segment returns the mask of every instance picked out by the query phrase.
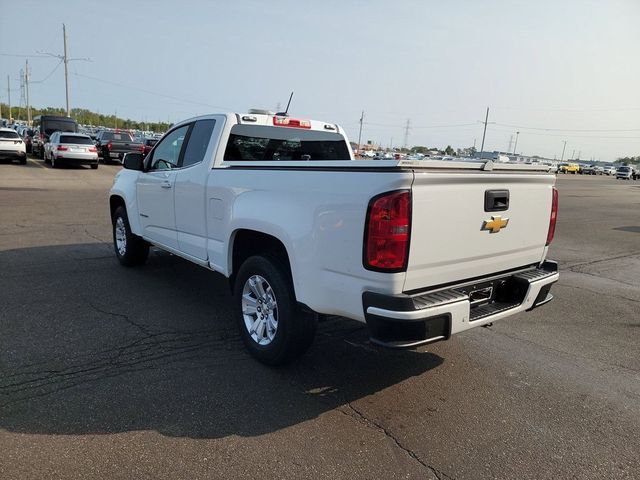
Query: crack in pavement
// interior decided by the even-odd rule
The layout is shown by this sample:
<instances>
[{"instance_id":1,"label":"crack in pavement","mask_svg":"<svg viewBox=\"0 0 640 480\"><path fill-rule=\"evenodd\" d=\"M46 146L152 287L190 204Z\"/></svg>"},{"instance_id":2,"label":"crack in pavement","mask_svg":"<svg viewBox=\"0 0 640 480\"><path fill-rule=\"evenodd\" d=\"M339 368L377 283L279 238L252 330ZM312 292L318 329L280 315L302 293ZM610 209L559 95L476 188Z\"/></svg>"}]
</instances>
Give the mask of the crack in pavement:
<instances>
[{"instance_id":1,"label":"crack in pavement","mask_svg":"<svg viewBox=\"0 0 640 480\"><path fill-rule=\"evenodd\" d=\"M93 310L106 315L113 316L124 319L126 323L130 324L132 326L137 329L143 334L147 337L153 335L147 330L148 326L137 323L130 319L128 315L120 313L112 312L99 308L94 304L87 300L87 303Z\"/></svg>"},{"instance_id":2,"label":"crack in pavement","mask_svg":"<svg viewBox=\"0 0 640 480\"><path fill-rule=\"evenodd\" d=\"M446 480L444 479L454 480L453 478L422 460L414 451L402 444L402 442L385 427L378 422L367 417L350 402L347 402L345 405L352 413L340 408L337 409L339 412L347 416L354 418L371 428L383 433L386 437L393 441L395 445L406 453L411 458L416 461L434 475L437 480Z\"/></svg>"},{"instance_id":3,"label":"crack in pavement","mask_svg":"<svg viewBox=\"0 0 640 480\"><path fill-rule=\"evenodd\" d=\"M107 311L87 302L97 312L119 318L137 329L137 337L133 341L107 349L73 357L78 361L58 369L45 367L52 362L19 366L13 369L11 374L0 375L0 400L4 399L0 406L4 406L30 399L47 395L82 384L141 370L157 369L161 366L181 361L213 359L218 363L226 361L236 361L247 356L241 345L241 339L235 329L179 330L165 329L153 332L150 326L135 322L128 315ZM39 365L45 368L33 368Z\"/></svg>"},{"instance_id":4,"label":"crack in pavement","mask_svg":"<svg viewBox=\"0 0 640 480\"><path fill-rule=\"evenodd\" d=\"M608 293L604 293L601 291L590 289L585 287L581 287L559 282L559 286L564 287L580 290L588 291L589 292L620 299L636 303L640 303L640 300L630 298L625 296ZM578 272L574 272L574 273L582 274Z\"/></svg>"}]
</instances>

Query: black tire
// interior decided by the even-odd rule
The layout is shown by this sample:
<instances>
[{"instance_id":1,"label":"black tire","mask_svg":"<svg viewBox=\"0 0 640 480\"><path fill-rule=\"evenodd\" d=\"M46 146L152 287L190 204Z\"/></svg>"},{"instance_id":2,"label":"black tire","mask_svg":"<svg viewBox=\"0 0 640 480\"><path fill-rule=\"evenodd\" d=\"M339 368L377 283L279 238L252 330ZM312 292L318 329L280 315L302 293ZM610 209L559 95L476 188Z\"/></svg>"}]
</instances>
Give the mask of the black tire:
<instances>
[{"instance_id":1,"label":"black tire","mask_svg":"<svg viewBox=\"0 0 640 480\"><path fill-rule=\"evenodd\" d=\"M21 158L20 160L20 164L22 165L26 165L27 163L27 158L25 154L25 157Z\"/></svg>"},{"instance_id":2,"label":"black tire","mask_svg":"<svg viewBox=\"0 0 640 480\"><path fill-rule=\"evenodd\" d=\"M291 277L286 266L275 256L252 256L242 264L235 279L234 292L234 306L237 323L244 344L254 358L267 365L281 365L289 362L303 354L312 344L317 328L317 315L301 310L296 300L292 283ZM253 339L246 326L242 308L242 299L243 289L248 280L254 275L258 275L264 278L273 291L277 305L277 328L271 342L266 345L261 345Z\"/></svg>"},{"instance_id":3,"label":"black tire","mask_svg":"<svg viewBox=\"0 0 640 480\"><path fill-rule=\"evenodd\" d=\"M147 259L149 251L149 244L142 238L132 233L128 219L126 210L122 205L115 210L112 220L113 242L116 256L121 265L129 267L143 265ZM125 240L124 245L124 251L121 253L116 240L116 229L120 218L123 224Z\"/></svg>"},{"instance_id":4,"label":"black tire","mask_svg":"<svg viewBox=\"0 0 640 480\"><path fill-rule=\"evenodd\" d=\"M95 163L90 165L91 169L95 169L94 170L98 169L98 163Z\"/></svg>"}]
</instances>

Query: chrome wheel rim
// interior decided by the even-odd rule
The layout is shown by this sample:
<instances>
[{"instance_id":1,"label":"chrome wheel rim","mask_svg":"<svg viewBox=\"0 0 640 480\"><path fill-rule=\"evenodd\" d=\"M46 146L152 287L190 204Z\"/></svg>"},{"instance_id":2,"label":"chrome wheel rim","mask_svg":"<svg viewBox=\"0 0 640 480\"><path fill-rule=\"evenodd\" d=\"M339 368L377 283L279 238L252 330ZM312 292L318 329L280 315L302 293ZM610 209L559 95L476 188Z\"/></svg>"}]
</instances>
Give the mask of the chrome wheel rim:
<instances>
[{"instance_id":1,"label":"chrome wheel rim","mask_svg":"<svg viewBox=\"0 0 640 480\"><path fill-rule=\"evenodd\" d=\"M126 252L126 231L124 221L122 217L118 217L116 220L115 229L115 235L116 247L118 252L120 256L124 256Z\"/></svg>"},{"instance_id":2,"label":"chrome wheel rim","mask_svg":"<svg viewBox=\"0 0 640 480\"><path fill-rule=\"evenodd\" d=\"M261 275L253 275L245 282L242 293L242 311L245 327L253 340L260 345L267 345L271 343L275 337L278 326L278 308L275 294L269 283Z\"/></svg>"}]
</instances>

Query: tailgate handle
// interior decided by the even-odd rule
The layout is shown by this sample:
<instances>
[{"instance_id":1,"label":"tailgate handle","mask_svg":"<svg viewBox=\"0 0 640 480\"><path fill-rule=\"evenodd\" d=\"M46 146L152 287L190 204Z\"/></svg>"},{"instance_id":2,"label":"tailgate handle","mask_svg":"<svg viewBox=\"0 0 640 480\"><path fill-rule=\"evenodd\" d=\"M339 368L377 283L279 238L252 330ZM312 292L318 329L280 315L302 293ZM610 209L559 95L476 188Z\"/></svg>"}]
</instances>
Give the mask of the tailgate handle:
<instances>
[{"instance_id":1,"label":"tailgate handle","mask_svg":"<svg viewBox=\"0 0 640 480\"><path fill-rule=\"evenodd\" d=\"M485 212L492 212L503 211L508 210L509 206L509 190L486 190L485 193L485 201L484 208Z\"/></svg>"}]
</instances>

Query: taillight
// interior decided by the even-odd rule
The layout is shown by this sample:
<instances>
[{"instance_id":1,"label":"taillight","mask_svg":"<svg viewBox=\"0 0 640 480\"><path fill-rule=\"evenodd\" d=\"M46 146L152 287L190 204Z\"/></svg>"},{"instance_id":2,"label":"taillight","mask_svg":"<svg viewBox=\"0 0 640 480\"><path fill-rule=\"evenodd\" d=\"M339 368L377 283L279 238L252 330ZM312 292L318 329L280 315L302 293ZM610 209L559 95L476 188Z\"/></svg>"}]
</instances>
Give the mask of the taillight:
<instances>
[{"instance_id":1,"label":"taillight","mask_svg":"<svg viewBox=\"0 0 640 480\"><path fill-rule=\"evenodd\" d=\"M273 117L273 122L274 126L278 126L289 127L311 129L311 122L308 120L303 120L280 116Z\"/></svg>"},{"instance_id":2,"label":"taillight","mask_svg":"<svg viewBox=\"0 0 640 480\"><path fill-rule=\"evenodd\" d=\"M68 147L67 146L59 145L57 147L58 152L59 151L67 151L68 149Z\"/></svg>"},{"instance_id":3,"label":"taillight","mask_svg":"<svg viewBox=\"0 0 640 480\"><path fill-rule=\"evenodd\" d=\"M406 270L408 257L411 221L411 196L409 190L403 190L383 194L373 198L369 203L364 242L364 265L366 269L388 272L397 272Z\"/></svg>"},{"instance_id":4,"label":"taillight","mask_svg":"<svg viewBox=\"0 0 640 480\"><path fill-rule=\"evenodd\" d=\"M145 151L145 147L143 143L141 146L140 144L139 151L142 153L146 152Z\"/></svg>"},{"instance_id":5,"label":"taillight","mask_svg":"<svg viewBox=\"0 0 640 480\"><path fill-rule=\"evenodd\" d=\"M557 218L558 204L558 192L556 188L557 187L553 187L552 192L552 202L550 218L549 228L547 237L546 246L550 245L554 237Z\"/></svg>"},{"instance_id":6,"label":"taillight","mask_svg":"<svg viewBox=\"0 0 640 480\"><path fill-rule=\"evenodd\" d=\"M108 142L106 146L109 151L113 150L112 149L112 143L110 142Z\"/></svg>"},{"instance_id":7,"label":"taillight","mask_svg":"<svg viewBox=\"0 0 640 480\"><path fill-rule=\"evenodd\" d=\"M90 152L97 152L97 148L95 146L93 147L89 147L88 150Z\"/></svg>"}]
</instances>

